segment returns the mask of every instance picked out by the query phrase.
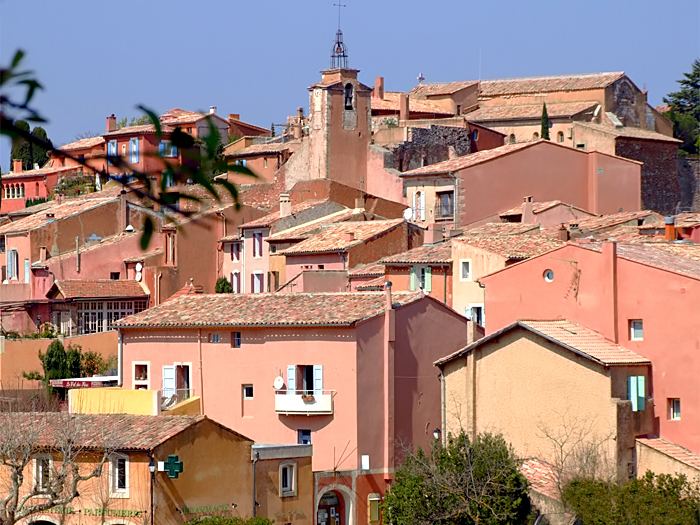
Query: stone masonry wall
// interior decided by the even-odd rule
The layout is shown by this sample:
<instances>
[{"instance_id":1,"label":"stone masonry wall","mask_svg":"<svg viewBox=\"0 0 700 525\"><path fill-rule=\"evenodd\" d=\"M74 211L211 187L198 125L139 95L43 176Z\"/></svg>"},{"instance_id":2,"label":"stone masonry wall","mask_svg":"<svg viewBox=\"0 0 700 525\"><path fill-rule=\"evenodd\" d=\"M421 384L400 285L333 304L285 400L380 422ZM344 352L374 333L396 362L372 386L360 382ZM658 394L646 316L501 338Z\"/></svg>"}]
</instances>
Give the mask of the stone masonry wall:
<instances>
[{"instance_id":1,"label":"stone masonry wall","mask_svg":"<svg viewBox=\"0 0 700 525\"><path fill-rule=\"evenodd\" d=\"M410 128L408 136L409 140L401 143L384 145L393 155L387 155L385 168L394 169L402 172L448 160L451 147L458 157L470 153L471 144L468 129L464 128L433 125L427 128Z\"/></svg>"}]
</instances>

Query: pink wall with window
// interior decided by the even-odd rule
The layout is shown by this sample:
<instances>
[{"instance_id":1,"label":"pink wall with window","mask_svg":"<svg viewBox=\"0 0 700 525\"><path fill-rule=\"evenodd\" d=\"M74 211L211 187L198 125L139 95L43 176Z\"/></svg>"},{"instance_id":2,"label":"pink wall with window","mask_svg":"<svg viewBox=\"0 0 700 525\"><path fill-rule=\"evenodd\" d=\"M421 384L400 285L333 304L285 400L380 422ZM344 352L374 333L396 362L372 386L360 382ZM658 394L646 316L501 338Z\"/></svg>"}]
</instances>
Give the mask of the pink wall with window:
<instances>
[{"instance_id":1,"label":"pink wall with window","mask_svg":"<svg viewBox=\"0 0 700 525\"><path fill-rule=\"evenodd\" d=\"M270 268L269 259L269 245L265 240L270 234L270 228L246 228L242 230L243 244L242 248L244 260L242 278L242 293L254 293L254 279L259 282L262 278L262 288L260 292L266 292L269 284L269 272Z\"/></svg>"}]
</instances>

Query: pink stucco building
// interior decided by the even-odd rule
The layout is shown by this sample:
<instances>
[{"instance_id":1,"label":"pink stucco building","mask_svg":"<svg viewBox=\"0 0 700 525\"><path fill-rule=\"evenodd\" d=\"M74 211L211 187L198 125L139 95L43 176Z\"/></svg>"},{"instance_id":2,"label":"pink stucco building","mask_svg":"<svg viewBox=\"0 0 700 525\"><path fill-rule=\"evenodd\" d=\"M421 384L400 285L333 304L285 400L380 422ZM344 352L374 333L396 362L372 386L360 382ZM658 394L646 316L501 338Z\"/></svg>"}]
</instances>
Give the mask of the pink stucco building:
<instances>
[{"instance_id":1,"label":"pink stucco building","mask_svg":"<svg viewBox=\"0 0 700 525\"><path fill-rule=\"evenodd\" d=\"M314 446L313 467L316 474L316 505L321 504L323 496L339 498L344 512L341 524L367 523L368 498L383 495L396 467L399 443L428 446L435 428L440 428L440 385L431 363L447 352L459 350L467 343L467 320L438 301L419 293L384 293L305 294L251 294L185 295L120 321L121 365L124 388L162 389L164 398L192 394L200 396L204 413L260 441L283 443L310 443Z\"/></svg>"}]
</instances>

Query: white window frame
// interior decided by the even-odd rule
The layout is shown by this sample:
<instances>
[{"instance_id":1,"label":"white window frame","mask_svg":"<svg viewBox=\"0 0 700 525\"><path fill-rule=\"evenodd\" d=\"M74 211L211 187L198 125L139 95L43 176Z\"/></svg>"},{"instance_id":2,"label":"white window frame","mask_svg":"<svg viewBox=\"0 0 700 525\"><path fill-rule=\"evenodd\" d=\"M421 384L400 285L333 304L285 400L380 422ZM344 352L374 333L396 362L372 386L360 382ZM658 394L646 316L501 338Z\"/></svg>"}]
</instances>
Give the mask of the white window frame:
<instances>
[{"instance_id":1,"label":"white window frame","mask_svg":"<svg viewBox=\"0 0 700 525\"><path fill-rule=\"evenodd\" d=\"M213 343L219 343L221 342L221 338L219 333L217 332L210 332L209 335L208 342Z\"/></svg>"},{"instance_id":2,"label":"white window frame","mask_svg":"<svg viewBox=\"0 0 700 525\"><path fill-rule=\"evenodd\" d=\"M279 463L279 498L294 496L297 496L297 464L295 461L287 460ZM288 480L291 485L291 487L284 488L282 482L283 476L283 469L288 469Z\"/></svg>"},{"instance_id":3,"label":"white window frame","mask_svg":"<svg viewBox=\"0 0 700 525\"><path fill-rule=\"evenodd\" d=\"M129 499L130 483L130 475L129 477L130 465L129 457L127 454L113 453L110 458L109 463L109 498ZM116 488L117 476L116 466L117 461L122 459L125 460L125 488L122 489Z\"/></svg>"},{"instance_id":4,"label":"white window frame","mask_svg":"<svg viewBox=\"0 0 700 525\"><path fill-rule=\"evenodd\" d=\"M254 272L253 273L253 290L250 291L253 293L264 293L264 272L258 271ZM256 291L256 285L258 282L258 278L259 280L259 291Z\"/></svg>"},{"instance_id":5,"label":"white window frame","mask_svg":"<svg viewBox=\"0 0 700 525\"><path fill-rule=\"evenodd\" d=\"M669 419L675 421L681 420L681 414L682 416L681 407L681 402L680 398L669 398Z\"/></svg>"},{"instance_id":6,"label":"white window frame","mask_svg":"<svg viewBox=\"0 0 700 525\"><path fill-rule=\"evenodd\" d=\"M472 282L472 276L473 272L472 267L472 259L460 259L459 272L460 282ZM466 277L463 276L463 263L467 262L469 266L468 276Z\"/></svg>"},{"instance_id":7,"label":"white window frame","mask_svg":"<svg viewBox=\"0 0 700 525\"><path fill-rule=\"evenodd\" d=\"M231 274L232 293L238 293L236 294L242 293L241 290L241 282L240 273L238 270L234 270Z\"/></svg>"},{"instance_id":8,"label":"white window frame","mask_svg":"<svg viewBox=\"0 0 700 525\"><path fill-rule=\"evenodd\" d=\"M629 333L630 341L644 341L644 335L643 320L639 319L631 319L629 322ZM639 337L635 336L635 323L639 323L641 334Z\"/></svg>"},{"instance_id":9,"label":"white window frame","mask_svg":"<svg viewBox=\"0 0 700 525\"><path fill-rule=\"evenodd\" d=\"M243 384L242 387L242 396L243 400L253 400L254 398L254 385L252 384ZM252 395L248 396L246 393L246 387L250 387L252 391Z\"/></svg>"},{"instance_id":10,"label":"white window frame","mask_svg":"<svg viewBox=\"0 0 700 525\"><path fill-rule=\"evenodd\" d=\"M163 145L163 153L162 157L165 158L174 158L177 156L173 154L174 149L173 151L172 141L170 140L160 140Z\"/></svg>"},{"instance_id":11,"label":"white window frame","mask_svg":"<svg viewBox=\"0 0 700 525\"><path fill-rule=\"evenodd\" d=\"M263 254L263 234L261 231L252 233L253 247L253 258L262 258Z\"/></svg>"},{"instance_id":12,"label":"white window frame","mask_svg":"<svg viewBox=\"0 0 700 525\"><path fill-rule=\"evenodd\" d=\"M48 487L43 487L41 484L39 467L40 461L48 459L49 463L49 484L53 476L53 462L54 464L53 456L49 454L36 454L33 459L33 465L35 486L40 490L47 490ZM37 497L48 497L48 494L44 494Z\"/></svg>"},{"instance_id":13,"label":"white window frame","mask_svg":"<svg viewBox=\"0 0 700 525\"><path fill-rule=\"evenodd\" d=\"M481 308L482 314L482 324L480 324L476 321L473 322L476 322L480 326L484 327L485 325L485 308L484 303L470 303L468 307L469 314L467 317L471 320L473 320L472 313L472 309L476 307L477 308Z\"/></svg>"},{"instance_id":14,"label":"white window frame","mask_svg":"<svg viewBox=\"0 0 700 525\"><path fill-rule=\"evenodd\" d=\"M132 361L132 389L135 390L141 387L145 387L146 390L150 390L151 378L152 370L150 361ZM136 378L136 368L139 364L141 366L146 366L147 373L145 380L139 379Z\"/></svg>"}]
</instances>

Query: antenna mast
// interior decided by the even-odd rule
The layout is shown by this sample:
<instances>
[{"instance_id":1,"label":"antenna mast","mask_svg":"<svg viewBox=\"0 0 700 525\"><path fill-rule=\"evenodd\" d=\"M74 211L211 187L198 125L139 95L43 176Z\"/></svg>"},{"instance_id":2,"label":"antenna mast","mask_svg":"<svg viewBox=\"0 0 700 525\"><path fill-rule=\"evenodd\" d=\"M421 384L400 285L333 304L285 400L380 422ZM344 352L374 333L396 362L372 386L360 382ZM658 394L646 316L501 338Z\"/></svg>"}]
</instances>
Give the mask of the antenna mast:
<instances>
[{"instance_id":1,"label":"antenna mast","mask_svg":"<svg viewBox=\"0 0 700 525\"><path fill-rule=\"evenodd\" d=\"M336 37L331 56L331 69L338 68L348 69L348 62L347 49L343 41L343 34L340 27L341 17L341 8L348 7L342 3L338 3L333 5L338 7L338 29L336 33Z\"/></svg>"}]
</instances>

